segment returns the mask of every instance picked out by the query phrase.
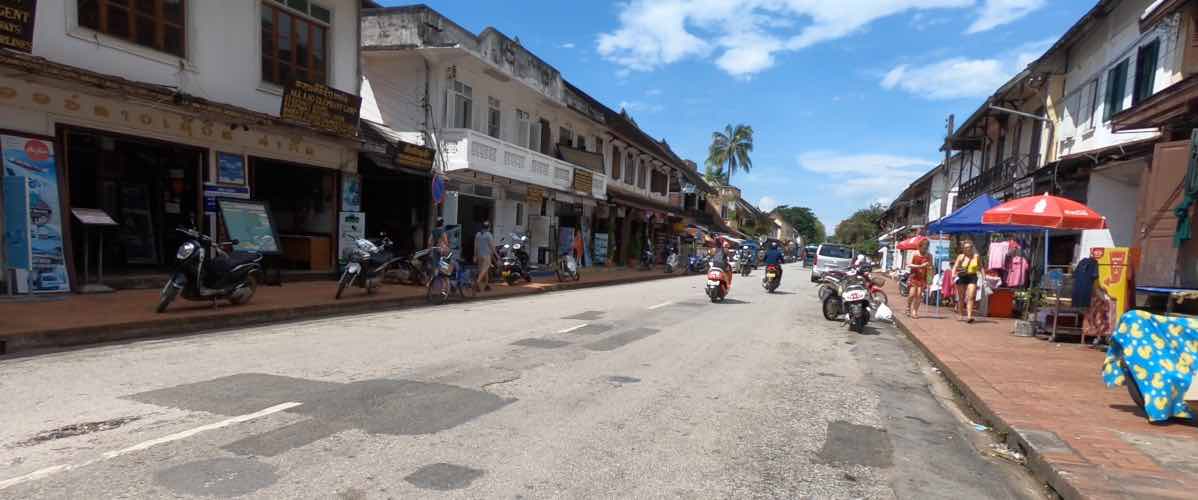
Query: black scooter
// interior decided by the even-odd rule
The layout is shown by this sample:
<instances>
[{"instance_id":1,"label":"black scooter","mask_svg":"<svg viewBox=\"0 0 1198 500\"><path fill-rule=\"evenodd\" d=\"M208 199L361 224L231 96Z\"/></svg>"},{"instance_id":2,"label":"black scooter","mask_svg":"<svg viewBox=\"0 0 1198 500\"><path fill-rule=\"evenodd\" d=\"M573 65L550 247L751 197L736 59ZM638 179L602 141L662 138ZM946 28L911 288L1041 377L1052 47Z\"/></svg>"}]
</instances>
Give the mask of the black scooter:
<instances>
[{"instance_id":1,"label":"black scooter","mask_svg":"<svg viewBox=\"0 0 1198 500\"><path fill-rule=\"evenodd\" d=\"M501 248L501 278L510 286L514 285L520 277L530 284L532 280L529 266L530 258L527 250L528 236L512 234L513 242L504 244Z\"/></svg>"},{"instance_id":2,"label":"black scooter","mask_svg":"<svg viewBox=\"0 0 1198 500\"><path fill-rule=\"evenodd\" d=\"M376 288L380 285L387 270L398 263L402 259L395 253L393 243L383 232L377 244L366 239L357 239L353 248L348 250L347 264L339 280L335 299L340 299L345 288L352 285L364 288L367 294L373 294Z\"/></svg>"},{"instance_id":3,"label":"black scooter","mask_svg":"<svg viewBox=\"0 0 1198 500\"><path fill-rule=\"evenodd\" d=\"M180 293L185 299L195 301L211 301L215 308L217 300L227 300L236 305L248 303L256 292L258 276L262 273L262 254L255 252L234 251L227 253L220 248L225 245L237 245L239 241L219 243L193 229L179 227L177 231L187 236L176 252L177 269L162 290L156 311L162 314Z\"/></svg>"}]
</instances>

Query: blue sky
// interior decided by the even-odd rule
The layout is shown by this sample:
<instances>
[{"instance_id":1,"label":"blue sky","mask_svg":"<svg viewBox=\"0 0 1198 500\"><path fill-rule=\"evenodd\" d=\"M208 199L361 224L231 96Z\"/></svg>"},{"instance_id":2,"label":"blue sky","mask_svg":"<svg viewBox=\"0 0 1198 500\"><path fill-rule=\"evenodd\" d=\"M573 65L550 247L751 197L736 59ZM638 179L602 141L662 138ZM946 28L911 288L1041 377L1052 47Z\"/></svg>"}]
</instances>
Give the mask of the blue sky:
<instances>
[{"instance_id":1,"label":"blue sky","mask_svg":"<svg viewBox=\"0 0 1198 500\"><path fill-rule=\"evenodd\" d=\"M656 138L665 138L680 155L703 164L711 132L736 123L751 124L756 131L752 173L733 176L745 199L768 210L778 203L811 207L830 230L848 214L873 202L887 203L913 180L943 159L938 151L947 114L956 113L958 123L974 111L983 98L1041 53L1095 3L1091 0L659 0L604 3L596 1L458 2L428 1L428 5L476 33L489 26L520 39L525 46L558 69L569 80L614 109L626 108L641 127ZM384 1L387 6L408 2Z\"/></svg>"}]
</instances>

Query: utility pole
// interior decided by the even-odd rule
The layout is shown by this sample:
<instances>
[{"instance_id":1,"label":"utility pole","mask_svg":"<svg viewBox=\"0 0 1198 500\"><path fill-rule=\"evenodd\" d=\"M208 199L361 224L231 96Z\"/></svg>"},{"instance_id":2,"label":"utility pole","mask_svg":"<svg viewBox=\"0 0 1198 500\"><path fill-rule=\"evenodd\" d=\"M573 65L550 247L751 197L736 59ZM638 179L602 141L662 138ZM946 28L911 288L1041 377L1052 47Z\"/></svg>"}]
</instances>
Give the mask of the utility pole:
<instances>
[{"instance_id":1,"label":"utility pole","mask_svg":"<svg viewBox=\"0 0 1198 500\"><path fill-rule=\"evenodd\" d=\"M949 212L947 205L949 200L949 195L951 183L949 182L951 171L949 165L952 150L951 139L955 126L955 115L950 113L946 120L946 134L943 148L945 153L945 159L943 165L944 174L943 179L944 179L942 197L939 218L946 216Z\"/></svg>"}]
</instances>

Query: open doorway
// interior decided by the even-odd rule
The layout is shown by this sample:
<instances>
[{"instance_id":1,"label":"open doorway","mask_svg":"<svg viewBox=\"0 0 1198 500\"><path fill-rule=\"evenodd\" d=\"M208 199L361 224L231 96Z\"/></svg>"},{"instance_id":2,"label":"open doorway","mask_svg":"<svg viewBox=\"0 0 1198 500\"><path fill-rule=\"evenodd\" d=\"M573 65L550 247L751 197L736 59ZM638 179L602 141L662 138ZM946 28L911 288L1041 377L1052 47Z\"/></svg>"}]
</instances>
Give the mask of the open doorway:
<instances>
[{"instance_id":1,"label":"open doorway","mask_svg":"<svg viewBox=\"0 0 1198 500\"><path fill-rule=\"evenodd\" d=\"M475 235L481 228L484 221L493 221L494 208L495 202L491 199L462 194L458 201L458 223L461 227L461 236L462 240L461 257L463 261L469 263L473 262Z\"/></svg>"}]
</instances>

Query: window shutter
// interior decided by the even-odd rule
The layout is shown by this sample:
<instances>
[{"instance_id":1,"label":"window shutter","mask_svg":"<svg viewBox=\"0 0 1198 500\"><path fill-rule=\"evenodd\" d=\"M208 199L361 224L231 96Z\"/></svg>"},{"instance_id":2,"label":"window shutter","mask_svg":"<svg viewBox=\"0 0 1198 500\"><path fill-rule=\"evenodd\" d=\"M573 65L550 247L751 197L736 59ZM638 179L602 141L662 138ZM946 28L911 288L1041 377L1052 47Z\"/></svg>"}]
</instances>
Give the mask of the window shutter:
<instances>
[{"instance_id":1,"label":"window shutter","mask_svg":"<svg viewBox=\"0 0 1198 500\"><path fill-rule=\"evenodd\" d=\"M541 151L541 125L539 121L532 121L529 126L530 135L529 136L529 149L536 151Z\"/></svg>"}]
</instances>

